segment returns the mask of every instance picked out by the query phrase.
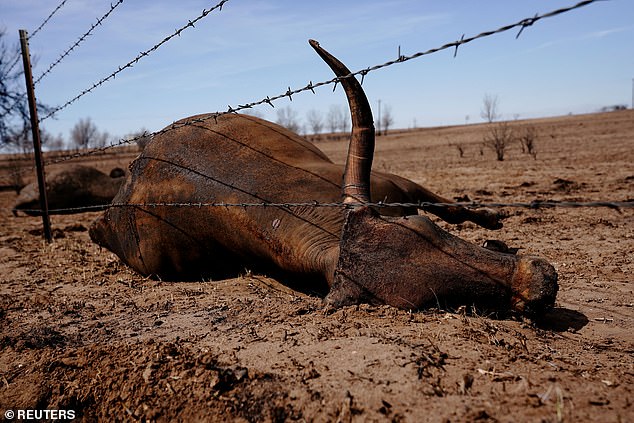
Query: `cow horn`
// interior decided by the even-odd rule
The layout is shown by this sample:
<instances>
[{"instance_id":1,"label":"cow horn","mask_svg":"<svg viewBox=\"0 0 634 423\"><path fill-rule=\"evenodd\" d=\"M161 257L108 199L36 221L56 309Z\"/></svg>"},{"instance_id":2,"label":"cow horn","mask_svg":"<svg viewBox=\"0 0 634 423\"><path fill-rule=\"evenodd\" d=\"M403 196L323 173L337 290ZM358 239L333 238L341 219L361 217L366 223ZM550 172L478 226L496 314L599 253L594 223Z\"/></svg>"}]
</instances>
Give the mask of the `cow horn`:
<instances>
[{"instance_id":1,"label":"cow horn","mask_svg":"<svg viewBox=\"0 0 634 423\"><path fill-rule=\"evenodd\" d=\"M374 151L375 133L372 112L366 96L360 84L343 63L322 48L316 40L309 40L310 44L324 61L328 64L335 74L344 88L348 100L352 123L352 132L343 180L343 198L345 203L370 202L370 175Z\"/></svg>"}]
</instances>

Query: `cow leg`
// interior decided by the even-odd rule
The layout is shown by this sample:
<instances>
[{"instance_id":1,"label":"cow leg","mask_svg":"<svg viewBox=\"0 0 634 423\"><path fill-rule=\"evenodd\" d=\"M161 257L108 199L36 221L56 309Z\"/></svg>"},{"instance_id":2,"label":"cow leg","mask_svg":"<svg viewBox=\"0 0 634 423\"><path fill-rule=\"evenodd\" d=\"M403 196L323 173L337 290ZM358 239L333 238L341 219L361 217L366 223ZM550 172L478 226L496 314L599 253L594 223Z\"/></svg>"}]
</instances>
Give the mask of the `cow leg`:
<instances>
[{"instance_id":1,"label":"cow leg","mask_svg":"<svg viewBox=\"0 0 634 423\"><path fill-rule=\"evenodd\" d=\"M432 192L414 182L396 175L379 172L372 172L372 199L388 202L431 203L454 204L455 202ZM424 205L423 210L432 213L448 223L457 224L470 221L488 229L502 229L503 214L489 208L470 209L460 205L439 206L431 205ZM384 215L393 216L417 214L417 209L401 209L395 210L383 209L379 212Z\"/></svg>"},{"instance_id":2,"label":"cow leg","mask_svg":"<svg viewBox=\"0 0 634 423\"><path fill-rule=\"evenodd\" d=\"M503 227L502 219L505 218L503 214L495 210L487 208L474 209L470 209L460 205L450 206L443 206L427 205L422 208L426 211L436 215L445 221L452 224L458 224L466 221L470 221L482 227L495 230ZM430 202L452 203L454 201L422 200L417 201Z\"/></svg>"}]
</instances>

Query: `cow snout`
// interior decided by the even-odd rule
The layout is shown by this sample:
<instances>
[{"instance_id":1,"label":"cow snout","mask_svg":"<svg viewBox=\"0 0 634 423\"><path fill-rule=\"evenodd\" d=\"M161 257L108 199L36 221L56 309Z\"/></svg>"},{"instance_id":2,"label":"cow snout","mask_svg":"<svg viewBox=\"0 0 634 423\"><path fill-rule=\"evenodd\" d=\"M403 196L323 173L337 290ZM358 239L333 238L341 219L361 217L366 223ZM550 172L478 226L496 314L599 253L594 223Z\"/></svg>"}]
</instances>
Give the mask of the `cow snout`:
<instances>
[{"instance_id":1,"label":"cow snout","mask_svg":"<svg viewBox=\"0 0 634 423\"><path fill-rule=\"evenodd\" d=\"M554 267L545 260L540 258L527 256L528 257L521 257L517 264L516 270L511 283L512 294L511 307L515 310L534 317L541 315L553 307L558 289L558 276Z\"/></svg>"}]
</instances>

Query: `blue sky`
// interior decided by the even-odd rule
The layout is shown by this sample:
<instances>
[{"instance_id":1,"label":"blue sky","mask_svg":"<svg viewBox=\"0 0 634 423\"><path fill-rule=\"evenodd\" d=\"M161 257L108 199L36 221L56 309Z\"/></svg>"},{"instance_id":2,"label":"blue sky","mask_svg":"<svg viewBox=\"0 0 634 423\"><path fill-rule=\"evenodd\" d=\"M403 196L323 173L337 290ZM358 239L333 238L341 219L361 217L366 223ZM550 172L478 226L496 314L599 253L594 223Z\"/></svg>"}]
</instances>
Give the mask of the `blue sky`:
<instances>
[{"instance_id":1,"label":"blue sky","mask_svg":"<svg viewBox=\"0 0 634 423\"><path fill-rule=\"evenodd\" d=\"M449 1L407 0L351 1L232 0L149 56L46 121L43 128L67 138L71 127L82 117L90 117L100 129L121 136L145 128L155 131L181 118L194 114L226 110L228 105L235 106L283 93L288 87L297 88L333 77L306 41L313 37L354 71L397 58L399 45L404 56L433 48L466 36L470 36L562 7L575 4L577 0ZM454 59L452 49L369 73L363 84L374 110L379 102L390 106L397 127L430 126L479 121L484 94L498 95L499 111L508 119L592 112L604 106L631 103L634 68L634 2L630 0L607 0L536 23L515 40L516 30L479 40L461 47ZM218 2L197 0L125 0L102 25L35 87L38 100L53 106L62 104L152 46ZM31 54L38 58L33 73L36 78L112 6L113 0L69 0L30 42ZM34 30L62 0L0 0L0 27L5 29L10 41L18 42L18 29ZM302 121L310 108L326 113L332 104L346 104L342 89L323 88L276 102L276 108L292 106ZM276 110L264 105L257 109L265 118L276 120Z\"/></svg>"}]
</instances>

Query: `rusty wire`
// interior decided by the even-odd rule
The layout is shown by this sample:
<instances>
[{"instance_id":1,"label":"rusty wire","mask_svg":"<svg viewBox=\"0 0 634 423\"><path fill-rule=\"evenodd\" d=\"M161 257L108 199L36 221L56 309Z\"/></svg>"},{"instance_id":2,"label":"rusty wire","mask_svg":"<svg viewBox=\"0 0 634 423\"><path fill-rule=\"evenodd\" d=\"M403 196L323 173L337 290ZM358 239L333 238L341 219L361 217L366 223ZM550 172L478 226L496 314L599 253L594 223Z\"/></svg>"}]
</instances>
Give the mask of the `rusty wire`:
<instances>
[{"instance_id":1,"label":"rusty wire","mask_svg":"<svg viewBox=\"0 0 634 423\"><path fill-rule=\"evenodd\" d=\"M459 202L451 203L417 202L413 203L401 202L358 202L354 203L334 202L320 202L316 201L279 203L271 202L234 203L220 202L163 202L141 203L115 203L48 210L52 213L72 213L100 211L112 208L153 208L170 207L183 208L187 207L196 208L226 208L230 207L247 208L261 207L266 208L292 208L301 207L349 209L362 206L377 208L404 208L425 210L433 207L437 208L464 207L469 209L492 208L521 208L532 209L565 208L607 208L619 211L623 208L634 208L634 200L624 201L588 201L584 202L574 201L535 200L530 202ZM42 213L37 209L21 209L17 211L37 213ZM6 210L15 210L12 208L2 208Z\"/></svg>"},{"instance_id":2,"label":"rusty wire","mask_svg":"<svg viewBox=\"0 0 634 423\"><path fill-rule=\"evenodd\" d=\"M54 160L50 163L58 163L85 156L101 153L111 148L133 143L145 137L150 137L162 134L181 127L197 124L229 114L248 109L264 104L274 107L273 102L287 97L291 100L293 95L308 91L315 93L314 89L323 86L337 84L341 79L353 78L360 74L362 84L366 74L371 72L445 50L455 48L454 57L457 52L458 47L473 41L511 30L515 28L520 28L516 38L528 27L543 19L557 16L602 0L584 0L572 6L555 10L541 15L537 14L532 17L523 19L515 23L503 26L495 30L486 31L474 36L466 38L463 34L460 39L429 50L418 52L408 56L399 54L397 59L363 69L340 77L336 77L326 81L315 83L311 81L304 87L292 90L289 86L285 92L274 96L268 96L261 100L234 107L229 105L227 111L219 111L202 118L191 119L186 122L178 124L174 123L168 127L152 133L147 133L134 137L120 140L107 146L85 152L77 153ZM41 121L62 109L83 95L83 93L65 105L55 110L45 117ZM106 81L102 80L98 85ZM85 92L92 90L94 86Z\"/></svg>"},{"instance_id":3,"label":"rusty wire","mask_svg":"<svg viewBox=\"0 0 634 423\"><path fill-rule=\"evenodd\" d=\"M115 4L111 4L109 10L93 24L91 26L88 31L83 34L79 38L74 44L61 54L59 58L54 62L34 81L34 85L38 84L46 75L50 73L52 69L56 66L64 59L77 47L90 35L97 26L101 25L104 20L108 18L111 13L121 4L122 4L124 0L118 0Z\"/></svg>"},{"instance_id":4,"label":"rusty wire","mask_svg":"<svg viewBox=\"0 0 634 423\"><path fill-rule=\"evenodd\" d=\"M39 119L39 123L51 117L55 114L69 106L82 97L108 81L114 79L119 73L128 68L134 67L132 66L138 63L141 59L147 56L175 37L180 35L184 30L191 27L195 27L195 23L201 20L210 14L213 10L222 10L223 5L230 0L222 0L210 9L203 9L202 13L193 20L189 20L187 24L176 30L170 35L166 37L160 42L149 49L139 53L136 57L107 76L103 78L62 105L54 109L50 113Z\"/></svg>"}]
</instances>

